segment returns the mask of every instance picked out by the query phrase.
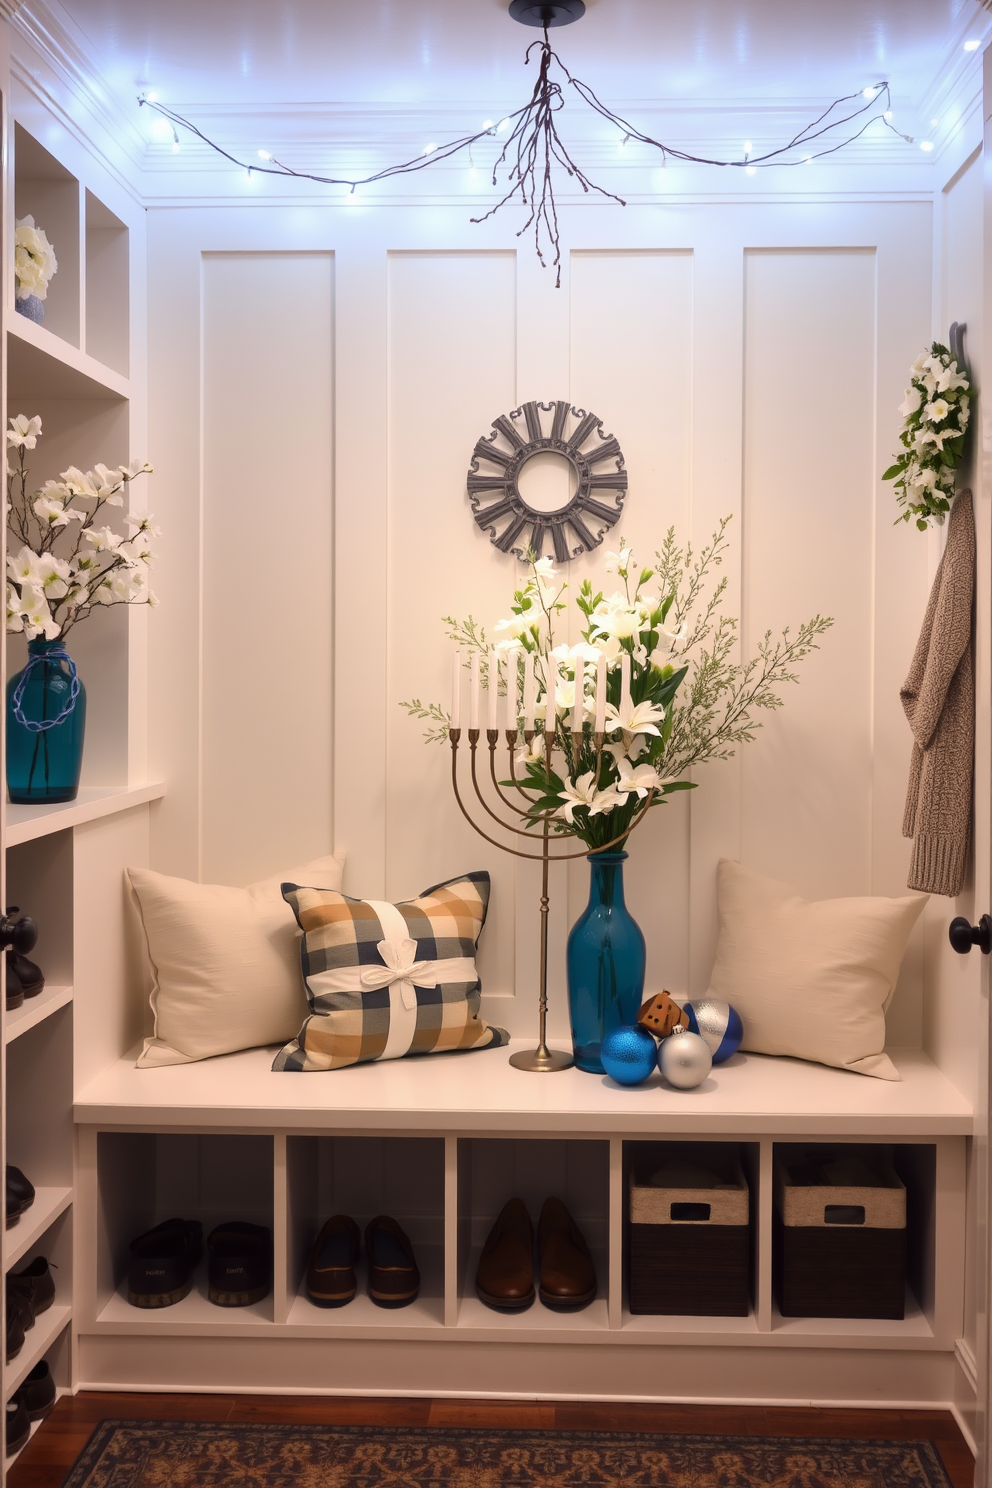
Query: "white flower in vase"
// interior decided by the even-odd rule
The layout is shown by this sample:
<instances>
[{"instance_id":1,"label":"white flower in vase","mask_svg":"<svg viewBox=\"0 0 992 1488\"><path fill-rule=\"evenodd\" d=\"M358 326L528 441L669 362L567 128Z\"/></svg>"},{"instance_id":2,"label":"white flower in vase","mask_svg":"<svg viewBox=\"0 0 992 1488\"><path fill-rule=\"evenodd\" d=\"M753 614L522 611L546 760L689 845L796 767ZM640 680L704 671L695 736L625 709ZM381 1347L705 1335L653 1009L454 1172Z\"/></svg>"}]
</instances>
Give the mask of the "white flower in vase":
<instances>
[{"instance_id":1,"label":"white flower in vase","mask_svg":"<svg viewBox=\"0 0 992 1488\"><path fill-rule=\"evenodd\" d=\"M58 267L54 251L43 229L36 227L33 217L29 215L15 223L15 261L16 299L23 300L33 296L42 301L46 299L48 286Z\"/></svg>"}]
</instances>

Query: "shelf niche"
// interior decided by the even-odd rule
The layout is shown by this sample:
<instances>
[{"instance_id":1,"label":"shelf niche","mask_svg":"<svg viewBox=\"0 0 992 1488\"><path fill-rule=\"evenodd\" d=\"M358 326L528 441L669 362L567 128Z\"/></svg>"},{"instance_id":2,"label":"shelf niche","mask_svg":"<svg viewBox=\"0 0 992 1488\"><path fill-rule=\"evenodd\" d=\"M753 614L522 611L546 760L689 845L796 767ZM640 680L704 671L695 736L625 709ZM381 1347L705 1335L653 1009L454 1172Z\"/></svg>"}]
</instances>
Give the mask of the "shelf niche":
<instances>
[{"instance_id":1,"label":"shelf niche","mask_svg":"<svg viewBox=\"0 0 992 1488\"><path fill-rule=\"evenodd\" d=\"M80 262L80 182L20 125L14 125L15 218L19 221L28 215L33 217L36 227L44 231L55 252L58 269L50 283L44 304L46 329L78 349L81 343Z\"/></svg>"}]
</instances>

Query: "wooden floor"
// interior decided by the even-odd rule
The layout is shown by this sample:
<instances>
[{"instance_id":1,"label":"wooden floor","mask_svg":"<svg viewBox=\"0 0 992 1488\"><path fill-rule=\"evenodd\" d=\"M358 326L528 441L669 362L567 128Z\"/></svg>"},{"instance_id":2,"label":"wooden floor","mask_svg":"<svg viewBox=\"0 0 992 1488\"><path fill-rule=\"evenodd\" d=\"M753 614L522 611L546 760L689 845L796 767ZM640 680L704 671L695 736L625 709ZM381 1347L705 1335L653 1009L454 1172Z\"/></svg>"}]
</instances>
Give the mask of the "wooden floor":
<instances>
[{"instance_id":1,"label":"wooden floor","mask_svg":"<svg viewBox=\"0 0 992 1488\"><path fill-rule=\"evenodd\" d=\"M456 1400L107 1393L86 1393L62 1399L14 1464L7 1479L11 1488L58 1488L97 1423L106 1418L171 1419L280 1423L291 1422L384 1425L545 1428L759 1435L933 1440L955 1488L973 1488L974 1460L952 1416L944 1411L847 1410L669 1405L512 1402Z\"/></svg>"}]
</instances>

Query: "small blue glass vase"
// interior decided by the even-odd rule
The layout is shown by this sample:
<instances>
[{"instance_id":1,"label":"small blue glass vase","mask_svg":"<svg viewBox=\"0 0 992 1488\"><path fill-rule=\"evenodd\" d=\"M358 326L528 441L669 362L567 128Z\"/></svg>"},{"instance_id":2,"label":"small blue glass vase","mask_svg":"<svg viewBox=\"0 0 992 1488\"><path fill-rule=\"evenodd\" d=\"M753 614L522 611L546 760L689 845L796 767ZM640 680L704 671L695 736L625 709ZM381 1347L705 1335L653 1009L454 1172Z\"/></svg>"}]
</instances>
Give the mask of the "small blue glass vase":
<instances>
[{"instance_id":1,"label":"small blue glass vase","mask_svg":"<svg viewBox=\"0 0 992 1488\"><path fill-rule=\"evenodd\" d=\"M567 946L567 973L570 1019L576 1067L588 1073L605 1074L600 1052L604 1038L617 1027L634 1024L643 998L646 957L644 936L624 903L622 864L628 855L622 851L588 855L591 872L589 903L569 934Z\"/></svg>"},{"instance_id":2,"label":"small blue glass vase","mask_svg":"<svg viewBox=\"0 0 992 1488\"><path fill-rule=\"evenodd\" d=\"M60 640L35 639L28 643L28 665L8 681L6 695L6 770L9 800L18 804L67 802L77 798L85 732L86 694L73 663Z\"/></svg>"}]
</instances>

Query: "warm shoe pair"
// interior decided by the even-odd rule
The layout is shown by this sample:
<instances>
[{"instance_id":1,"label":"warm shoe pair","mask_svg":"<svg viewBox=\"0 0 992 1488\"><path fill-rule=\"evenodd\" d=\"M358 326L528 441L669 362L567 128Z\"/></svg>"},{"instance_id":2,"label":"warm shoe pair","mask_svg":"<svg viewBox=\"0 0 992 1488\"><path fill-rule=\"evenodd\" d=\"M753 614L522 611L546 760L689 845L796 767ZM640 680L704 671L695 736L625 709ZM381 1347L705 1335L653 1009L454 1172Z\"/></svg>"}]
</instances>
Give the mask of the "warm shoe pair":
<instances>
[{"instance_id":1,"label":"warm shoe pair","mask_svg":"<svg viewBox=\"0 0 992 1488\"><path fill-rule=\"evenodd\" d=\"M410 1240L395 1219L381 1214L370 1221L364 1234L368 1267L367 1283L370 1300L380 1307L399 1308L414 1302L419 1294L420 1276ZM358 1225L347 1215L335 1215L323 1226L311 1250L306 1275L306 1291L311 1301L322 1307L339 1307L351 1302L357 1294L356 1265L360 1254L361 1238Z\"/></svg>"},{"instance_id":2,"label":"warm shoe pair","mask_svg":"<svg viewBox=\"0 0 992 1488\"><path fill-rule=\"evenodd\" d=\"M501 1311L521 1311L531 1306L535 1298L534 1232L524 1201L514 1198L505 1205L488 1235L477 1269L476 1293L486 1305ZM538 1294L543 1304L555 1310L577 1310L593 1302L597 1292L597 1275L586 1241L561 1200L550 1197L543 1205L537 1233L538 1269Z\"/></svg>"},{"instance_id":3,"label":"warm shoe pair","mask_svg":"<svg viewBox=\"0 0 992 1488\"><path fill-rule=\"evenodd\" d=\"M8 1273L6 1279L6 1358L9 1363L20 1351L23 1346L26 1332L33 1327L37 1316L51 1306L56 1294L55 1283L47 1260L39 1255L20 1273Z\"/></svg>"},{"instance_id":4,"label":"warm shoe pair","mask_svg":"<svg viewBox=\"0 0 992 1488\"><path fill-rule=\"evenodd\" d=\"M54 1406L56 1398L56 1387L47 1361L42 1360L32 1370L6 1406L6 1427L5 1431L6 1453L10 1456L19 1451L29 1438L31 1424L44 1418Z\"/></svg>"},{"instance_id":5,"label":"warm shoe pair","mask_svg":"<svg viewBox=\"0 0 992 1488\"><path fill-rule=\"evenodd\" d=\"M10 905L6 910L5 923L12 928L13 943L6 952L6 1007L9 1012L23 1005L24 1000L40 993L45 986L45 978L40 968L23 953L33 948L37 939L37 930L33 920L28 916L23 916L13 924L13 916L19 915L19 907Z\"/></svg>"},{"instance_id":6,"label":"warm shoe pair","mask_svg":"<svg viewBox=\"0 0 992 1488\"><path fill-rule=\"evenodd\" d=\"M19 1168L7 1163L5 1175L5 1197L6 1227L8 1228L17 1223L21 1216L35 1201L35 1188Z\"/></svg>"},{"instance_id":7,"label":"warm shoe pair","mask_svg":"<svg viewBox=\"0 0 992 1488\"><path fill-rule=\"evenodd\" d=\"M128 1301L134 1306L152 1309L175 1305L191 1292L193 1274L204 1251L201 1222L176 1219L167 1220L131 1242L131 1260L128 1273ZM208 1237L208 1299L219 1306L246 1306L263 1299L271 1288L272 1266L271 1236L268 1228L245 1222L233 1222L216 1227Z\"/></svg>"}]
</instances>

